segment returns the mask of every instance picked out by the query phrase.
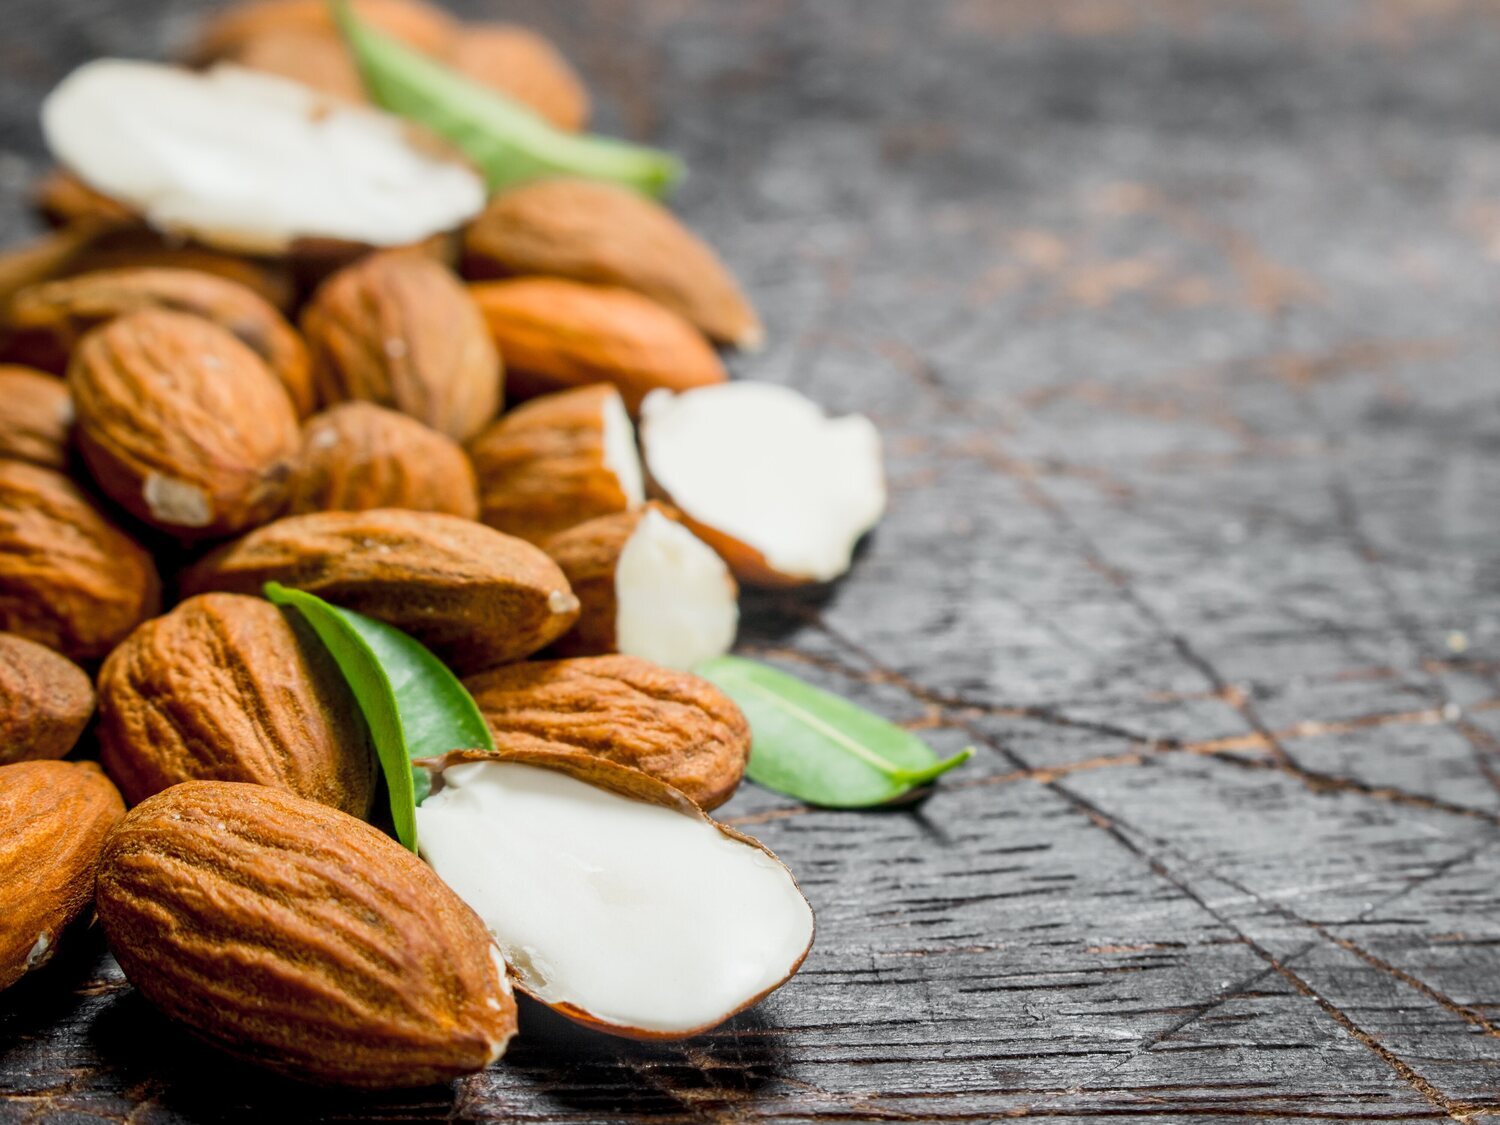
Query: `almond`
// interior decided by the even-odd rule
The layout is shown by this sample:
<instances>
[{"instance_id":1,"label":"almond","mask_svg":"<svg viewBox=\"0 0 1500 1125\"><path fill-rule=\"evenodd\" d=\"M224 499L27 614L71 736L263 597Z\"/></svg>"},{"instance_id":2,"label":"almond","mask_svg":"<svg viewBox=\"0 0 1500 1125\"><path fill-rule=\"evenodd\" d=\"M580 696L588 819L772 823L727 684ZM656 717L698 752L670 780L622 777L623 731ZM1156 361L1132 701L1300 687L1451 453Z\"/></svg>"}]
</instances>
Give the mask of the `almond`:
<instances>
[{"instance_id":1,"label":"almond","mask_svg":"<svg viewBox=\"0 0 1500 1125\"><path fill-rule=\"evenodd\" d=\"M317 383L324 403L363 399L404 412L459 441L474 436L498 412L501 399L501 363L476 307L454 275L428 257L405 250L374 253L337 273L321 286L302 316L303 328L314 357Z\"/></svg>"},{"instance_id":2,"label":"almond","mask_svg":"<svg viewBox=\"0 0 1500 1125\"><path fill-rule=\"evenodd\" d=\"M344 43L333 34L296 28L279 28L256 34L244 42L235 53L234 62L239 65L299 82L322 93L359 104L368 100L364 84L353 59Z\"/></svg>"},{"instance_id":3,"label":"almond","mask_svg":"<svg viewBox=\"0 0 1500 1125\"><path fill-rule=\"evenodd\" d=\"M550 649L558 656L586 656L619 652L685 671L732 648L739 619L736 584L722 558L683 525L674 511L654 502L645 507L589 520L548 540L543 547L563 571L581 604L579 622Z\"/></svg>"},{"instance_id":4,"label":"almond","mask_svg":"<svg viewBox=\"0 0 1500 1125\"><path fill-rule=\"evenodd\" d=\"M129 227L138 225L141 220L132 209L91 187L73 173L58 167L45 175L33 189L34 203L45 219L56 226L87 224L99 227Z\"/></svg>"},{"instance_id":5,"label":"almond","mask_svg":"<svg viewBox=\"0 0 1500 1125\"><path fill-rule=\"evenodd\" d=\"M132 514L155 527L185 535L208 536L230 534L269 520L285 502L288 478L300 439L292 400L258 356L223 328L194 315L150 309L125 314L88 334L74 351L67 376L75 401L79 450L100 488Z\"/></svg>"},{"instance_id":6,"label":"almond","mask_svg":"<svg viewBox=\"0 0 1500 1125\"><path fill-rule=\"evenodd\" d=\"M14 634L0 632L0 764L63 757L74 747L93 713L95 701L93 687L83 670L53 650Z\"/></svg>"},{"instance_id":7,"label":"almond","mask_svg":"<svg viewBox=\"0 0 1500 1125\"><path fill-rule=\"evenodd\" d=\"M470 519L477 517L479 511L474 470L465 452L450 439L407 416L363 401L337 405L311 419L304 427L301 452L292 478L289 514L338 510L350 511L387 508L442 512Z\"/></svg>"},{"instance_id":8,"label":"almond","mask_svg":"<svg viewBox=\"0 0 1500 1125\"><path fill-rule=\"evenodd\" d=\"M89 762L31 761L0 766L0 852L0 990L11 985L28 972L46 963L56 952L65 929L86 910L93 898L95 869L106 836L125 813L121 797L96 764Z\"/></svg>"},{"instance_id":9,"label":"almond","mask_svg":"<svg viewBox=\"0 0 1500 1125\"><path fill-rule=\"evenodd\" d=\"M526 105L558 129L576 132L586 126L590 113L589 95L577 73L549 40L527 28L500 23L466 25L454 46L448 62L460 72Z\"/></svg>"},{"instance_id":10,"label":"almond","mask_svg":"<svg viewBox=\"0 0 1500 1125\"><path fill-rule=\"evenodd\" d=\"M64 382L57 377L25 367L0 364L0 458L12 458L55 469L65 469L69 461L69 441L74 415L71 397Z\"/></svg>"},{"instance_id":11,"label":"almond","mask_svg":"<svg viewBox=\"0 0 1500 1125\"><path fill-rule=\"evenodd\" d=\"M717 355L694 328L675 313L625 288L596 286L556 278L523 278L477 284L470 288L506 363L509 389L520 398L602 381L618 387L630 411L634 414L646 394L657 387L678 390L724 382L728 377Z\"/></svg>"},{"instance_id":12,"label":"almond","mask_svg":"<svg viewBox=\"0 0 1500 1125\"><path fill-rule=\"evenodd\" d=\"M244 0L215 14L204 26L190 52L191 60L200 64L235 55L248 41L270 31L290 31L335 36L338 32L327 0ZM452 18L436 6L417 0L355 0L354 11L374 26L424 52L441 57L449 54L460 30Z\"/></svg>"},{"instance_id":13,"label":"almond","mask_svg":"<svg viewBox=\"0 0 1500 1125\"><path fill-rule=\"evenodd\" d=\"M464 681L491 727L499 750L593 755L644 772L673 786L706 810L721 804L732 795L742 776L750 749L750 728L736 705L713 685L689 673L672 671L631 656L604 656L566 660L529 662L487 670Z\"/></svg>"},{"instance_id":14,"label":"almond","mask_svg":"<svg viewBox=\"0 0 1500 1125\"><path fill-rule=\"evenodd\" d=\"M756 313L718 256L662 206L637 192L616 185L580 179L558 178L535 181L495 196L465 232L465 267L471 276L490 277L537 274L629 288L648 297L686 319L714 341L750 348L759 347L764 334Z\"/></svg>"},{"instance_id":15,"label":"almond","mask_svg":"<svg viewBox=\"0 0 1500 1125\"><path fill-rule=\"evenodd\" d=\"M0 629L17 633L81 662L104 656L140 622L158 612L159 582L151 556L107 518L70 479L54 471L14 461L0 461Z\"/></svg>"},{"instance_id":16,"label":"almond","mask_svg":"<svg viewBox=\"0 0 1500 1125\"><path fill-rule=\"evenodd\" d=\"M258 594L269 580L314 593L334 603L384 621L415 636L460 673L523 658L555 641L577 619L578 603L557 566L538 548L474 522L444 514L384 509L365 512L327 512L288 517L272 523L213 553L183 575L184 593L222 590Z\"/></svg>"},{"instance_id":17,"label":"almond","mask_svg":"<svg viewBox=\"0 0 1500 1125\"><path fill-rule=\"evenodd\" d=\"M480 486L481 519L489 526L535 543L579 522L639 505L644 499L641 469L630 420L616 389L600 384L538 398L508 413L479 436L469 448Z\"/></svg>"},{"instance_id":18,"label":"almond","mask_svg":"<svg viewBox=\"0 0 1500 1125\"><path fill-rule=\"evenodd\" d=\"M94 272L29 288L14 297L8 314L11 328L49 347L55 370L63 370L78 341L90 330L128 312L144 309L164 309L195 315L219 325L256 353L279 379L300 415L312 412L313 392L309 358L301 339L275 308L252 290L230 280L195 270L142 267Z\"/></svg>"},{"instance_id":19,"label":"almond","mask_svg":"<svg viewBox=\"0 0 1500 1125\"><path fill-rule=\"evenodd\" d=\"M194 779L243 781L281 788L359 816L367 814L375 785L374 766L361 720L341 676L314 638L309 645L279 608L262 599L231 594L208 594L188 599L171 612L141 625L109 655L99 674L100 759L130 805L172 785Z\"/></svg>"},{"instance_id":20,"label":"almond","mask_svg":"<svg viewBox=\"0 0 1500 1125\"><path fill-rule=\"evenodd\" d=\"M343 813L284 791L246 784L198 781L172 787L135 807L109 839L98 868L97 911L112 950L129 980L153 1003L209 1043L247 1062L298 1080L363 1087L421 1086L481 1070L501 1054L516 1029L515 1006L507 976L479 919L424 863L377 830Z\"/></svg>"}]
</instances>

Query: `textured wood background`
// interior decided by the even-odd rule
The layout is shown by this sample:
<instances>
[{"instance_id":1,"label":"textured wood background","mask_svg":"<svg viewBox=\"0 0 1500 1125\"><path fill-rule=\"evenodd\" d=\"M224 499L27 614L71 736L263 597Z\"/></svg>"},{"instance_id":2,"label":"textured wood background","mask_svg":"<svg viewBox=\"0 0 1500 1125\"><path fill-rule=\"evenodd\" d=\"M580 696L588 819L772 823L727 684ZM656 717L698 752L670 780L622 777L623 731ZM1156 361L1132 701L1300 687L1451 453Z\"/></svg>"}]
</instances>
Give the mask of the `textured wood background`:
<instances>
[{"instance_id":1,"label":"textured wood background","mask_svg":"<svg viewBox=\"0 0 1500 1125\"><path fill-rule=\"evenodd\" d=\"M893 508L850 578L825 594L751 600L744 647L924 730L943 752L973 742L980 756L915 810L862 814L813 811L749 785L725 811L789 860L819 911L819 943L800 977L753 1013L684 1046L642 1046L585 1035L530 1005L509 1058L455 1087L384 1099L298 1091L218 1062L151 1013L96 944L0 1001L0 1120L142 1121L454 1118L567 1122L1261 1116L1295 1121L1500 1116L1500 381L1500 9L1485 0L756 0L494 4L553 33L588 74L609 127L680 149L694 168L680 205L724 250L767 314L773 345L736 369L875 416L888 437ZM198 5L120 0L6 0L0 42L0 210L7 234L25 229L24 188L43 166L34 116L38 95L87 55L165 52Z\"/></svg>"}]
</instances>

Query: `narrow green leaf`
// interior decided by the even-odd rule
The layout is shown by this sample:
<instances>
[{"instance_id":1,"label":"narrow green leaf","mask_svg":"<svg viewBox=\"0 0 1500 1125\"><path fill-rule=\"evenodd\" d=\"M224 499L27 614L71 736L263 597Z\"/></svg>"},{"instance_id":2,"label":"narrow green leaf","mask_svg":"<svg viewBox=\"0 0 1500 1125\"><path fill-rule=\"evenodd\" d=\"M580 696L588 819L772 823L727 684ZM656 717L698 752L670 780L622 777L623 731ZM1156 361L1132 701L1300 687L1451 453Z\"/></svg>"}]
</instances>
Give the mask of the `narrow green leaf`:
<instances>
[{"instance_id":1,"label":"narrow green leaf","mask_svg":"<svg viewBox=\"0 0 1500 1125\"><path fill-rule=\"evenodd\" d=\"M864 807L888 803L948 772L973 756L972 747L941 761L917 736L841 698L763 664L729 656L709 660L694 671L714 683L738 704L750 722L753 740L747 775L759 784L813 804L844 808Z\"/></svg>"},{"instance_id":2,"label":"narrow green leaf","mask_svg":"<svg viewBox=\"0 0 1500 1125\"><path fill-rule=\"evenodd\" d=\"M430 781L425 770L413 769L409 761L460 749L494 749L493 737L475 702L454 674L420 643L394 627L349 610L336 607L311 594L272 583L266 585L265 594L273 603L297 609L312 627L344 675L367 722L389 789L393 823L401 843L416 851L414 808L426 797Z\"/></svg>"},{"instance_id":3,"label":"narrow green leaf","mask_svg":"<svg viewBox=\"0 0 1500 1125\"><path fill-rule=\"evenodd\" d=\"M334 14L373 101L387 110L417 122L449 140L470 158L486 178L491 191L548 175L571 175L616 182L651 196L663 196L684 174L680 160L667 152L595 135L578 135L558 130L527 107L443 65L359 19L348 0L332 0Z\"/></svg>"}]
</instances>

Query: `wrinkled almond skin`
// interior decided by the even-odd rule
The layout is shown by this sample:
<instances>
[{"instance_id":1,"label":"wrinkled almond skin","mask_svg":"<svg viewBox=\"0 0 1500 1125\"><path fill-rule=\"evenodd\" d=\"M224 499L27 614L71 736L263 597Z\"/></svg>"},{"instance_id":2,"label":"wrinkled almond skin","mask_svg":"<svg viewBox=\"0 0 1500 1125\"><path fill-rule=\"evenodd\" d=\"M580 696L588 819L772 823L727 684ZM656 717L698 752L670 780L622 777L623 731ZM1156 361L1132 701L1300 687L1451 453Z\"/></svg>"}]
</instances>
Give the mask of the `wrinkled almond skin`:
<instances>
[{"instance_id":1,"label":"wrinkled almond skin","mask_svg":"<svg viewBox=\"0 0 1500 1125\"><path fill-rule=\"evenodd\" d=\"M261 359L226 330L197 316L148 308L121 316L88 334L74 351L67 375L77 414L76 438L82 457L103 491L133 515L152 526L187 537L223 536L261 524L276 514L285 502L291 468L301 441L292 401Z\"/></svg>"},{"instance_id":2,"label":"wrinkled almond skin","mask_svg":"<svg viewBox=\"0 0 1500 1125\"><path fill-rule=\"evenodd\" d=\"M675 313L628 289L590 285L562 279L540 277L478 283L470 289L506 362L508 391L518 399L600 382L613 384L621 393L629 410L634 414L647 393L662 386L675 391L724 382L728 377L718 356L694 328Z\"/></svg>"},{"instance_id":3,"label":"wrinkled almond skin","mask_svg":"<svg viewBox=\"0 0 1500 1125\"><path fill-rule=\"evenodd\" d=\"M465 231L465 271L476 277L543 275L627 288L646 296L683 317L712 340L754 348L764 336L760 321L741 289L714 252L661 205L632 190L602 182L570 178L538 180L498 194Z\"/></svg>"},{"instance_id":4,"label":"wrinkled almond skin","mask_svg":"<svg viewBox=\"0 0 1500 1125\"><path fill-rule=\"evenodd\" d=\"M73 662L48 648L15 634L0 633L0 765L30 760L62 758L74 747L93 713L95 701L94 690L87 674Z\"/></svg>"},{"instance_id":5,"label":"wrinkled almond skin","mask_svg":"<svg viewBox=\"0 0 1500 1125\"><path fill-rule=\"evenodd\" d=\"M345 684L321 645L267 600L231 594L207 594L184 601L171 612L143 624L108 656L99 674L100 760L130 805L172 785L194 779L250 782L280 788L360 817L368 813L375 786L375 768L361 720Z\"/></svg>"},{"instance_id":6,"label":"wrinkled almond skin","mask_svg":"<svg viewBox=\"0 0 1500 1125\"><path fill-rule=\"evenodd\" d=\"M337 405L313 417L304 427L301 452L292 480L288 514L324 511L355 511L384 508L442 512L472 520L478 517L478 503L474 470L465 451L450 439L407 416L369 403L353 402Z\"/></svg>"},{"instance_id":7,"label":"wrinkled almond skin","mask_svg":"<svg viewBox=\"0 0 1500 1125\"><path fill-rule=\"evenodd\" d=\"M60 378L22 366L0 365L0 458L11 458L54 469L65 469L69 462L69 440L74 414L70 392Z\"/></svg>"},{"instance_id":8,"label":"wrinkled almond skin","mask_svg":"<svg viewBox=\"0 0 1500 1125\"><path fill-rule=\"evenodd\" d=\"M8 314L11 327L50 349L53 362L45 366L61 372L79 341L88 331L121 315L143 309L166 309L200 317L221 326L258 355L278 378L300 415L312 412L313 390L309 357L300 337L271 304L253 291L233 281L196 270L144 267L94 272L29 288L14 297Z\"/></svg>"},{"instance_id":9,"label":"wrinkled almond skin","mask_svg":"<svg viewBox=\"0 0 1500 1125\"><path fill-rule=\"evenodd\" d=\"M515 1006L508 981L481 921L416 855L352 816L283 791L249 784L199 781L173 787L136 806L109 839L98 868L97 911L112 950L129 980L153 1003L207 1042L247 1062L301 1081L372 1088L426 1085L480 1070L500 1055L515 1030Z\"/></svg>"},{"instance_id":10,"label":"wrinkled almond skin","mask_svg":"<svg viewBox=\"0 0 1500 1125\"><path fill-rule=\"evenodd\" d=\"M480 519L493 528L538 544L565 528L597 516L625 510L632 503L605 458L604 412L607 401L616 392L606 385L598 384L531 400L500 418L471 443L470 452L480 489Z\"/></svg>"},{"instance_id":11,"label":"wrinkled almond skin","mask_svg":"<svg viewBox=\"0 0 1500 1125\"><path fill-rule=\"evenodd\" d=\"M61 473L15 461L0 461L0 629L18 634L53 649L76 661L85 662L104 656L139 623L157 612L160 600L159 580L151 556L101 513L92 500Z\"/></svg>"},{"instance_id":12,"label":"wrinkled almond skin","mask_svg":"<svg viewBox=\"0 0 1500 1125\"><path fill-rule=\"evenodd\" d=\"M568 131L579 131L586 125L590 114L590 98L579 75L548 39L526 28L510 24L492 23L467 25L454 45L449 64L465 75L523 103L555 127Z\"/></svg>"},{"instance_id":13,"label":"wrinkled almond skin","mask_svg":"<svg viewBox=\"0 0 1500 1125\"><path fill-rule=\"evenodd\" d=\"M688 673L669 670L635 657L613 655L553 661L536 661L491 669L464 680L494 734L497 748L503 751L584 753L647 773L679 790L704 809L714 808L731 797L743 774L750 747L749 725L736 705L712 684Z\"/></svg>"},{"instance_id":14,"label":"wrinkled almond skin","mask_svg":"<svg viewBox=\"0 0 1500 1125\"><path fill-rule=\"evenodd\" d=\"M0 989L4 989L54 956L65 929L87 909L93 898L95 869L106 837L126 812L119 794L94 762L29 761L0 766L0 905Z\"/></svg>"},{"instance_id":15,"label":"wrinkled almond skin","mask_svg":"<svg viewBox=\"0 0 1500 1125\"><path fill-rule=\"evenodd\" d=\"M538 548L475 522L443 514L381 509L364 512L327 512L288 517L265 526L207 556L182 576L184 594L222 590L258 595L267 581L277 581L394 625L421 641L458 672L466 672L526 657L558 639L575 621L579 606L559 568Z\"/></svg>"},{"instance_id":16,"label":"wrinkled almond skin","mask_svg":"<svg viewBox=\"0 0 1500 1125\"><path fill-rule=\"evenodd\" d=\"M338 33L327 0L243 0L216 13L204 26L189 54L190 60L200 64L236 55L246 42L264 33L289 31L334 36ZM442 57L450 53L459 29L455 21L440 8L419 0L356 0L353 6L357 14L377 28L426 53Z\"/></svg>"},{"instance_id":17,"label":"wrinkled almond skin","mask_svg":"<svg viewBox=\"0 0 1500 1125\"><path fill-rule=\"evenodd\" d=\"M431 257L407 249L372 253L333 275L321 286L302 315L302 327L313 355L316 384L325 405L354 399L368 401L404 412L457 440L466 440L484 427L500 408L502 379L499 355L471 298L454 275Z\"/></svg>"}]
</instances>

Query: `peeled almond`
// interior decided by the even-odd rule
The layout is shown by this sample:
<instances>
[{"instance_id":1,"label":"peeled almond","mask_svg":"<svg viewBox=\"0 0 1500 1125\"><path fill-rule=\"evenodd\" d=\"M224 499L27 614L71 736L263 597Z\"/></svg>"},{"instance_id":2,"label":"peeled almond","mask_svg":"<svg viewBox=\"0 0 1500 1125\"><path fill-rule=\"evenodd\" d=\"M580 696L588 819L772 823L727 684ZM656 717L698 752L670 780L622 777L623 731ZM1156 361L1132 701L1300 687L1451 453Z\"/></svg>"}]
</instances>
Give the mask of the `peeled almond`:
<instances>
[{"instance_id":1,"label":"peeled almond","mask_svg":"<svg viewBox=\"0 0 1500 1125\"><path fill-rule=\"evenodd\" d=\"M538 544L560 531L592 518L638 506L644 499L642 472L632 426L619 393L608 385L598 384L536 399L508 413L483 432L469 448L480 487L481 520L493 528Z\"/></svg>"},{"instance_id":2,"label":"peeled almond","mask_svg":"<svg viewBox=\"0 0 1500 1125\"><path fill-rule=\"evenodd\" d=\"M776 989L800 967L813 941L814 915L791 873L765 846L711 820L678 791L641 772L584 756L459 752L440 764L432 794L416 812L421 854L483 921L515 974L517 988L569 1018L605 1032L641 1039L677 1039L708 1031Z\"/></svg>"},{"instance_id":3,"label":"peeled almond","mask_svg":"<svg viewBox=\"0 0 1500 1125\"><path fill-rule=\"evenodd\" d=\"M43 132L54 156L91 188L139 212L153 227L187 235L221 249L270 254L286 252L298 239L328 239L377 246L409 244L457 227L478 212L485 200L482 179L468 167L437 156L417 142L399 119L369 108L336 101L295 82L229 65L202 74L152 63L101 58L74 71L48 97L42 107Z\"/></svg>"},{"instance_id":4,"label":"peeled almond","mask_svg":"<svg viewBox=\"0 0 1500 1125\"><path fill-rule=\"evenodd\" d=\"M832 580L848 570L857 540L878 522L887 504L879 434L862 414L830 419L818 406L789 388L763 383L739 382L676 394L659 390L648 396L641 411L641 438L650 482L681 511L689 527L719 552L742 581L758 585L785 586Z\"/></svg>"},{"instance_id":5,"label":"peeled almond","mask_svg":"<svg viewBox=\"0 0 1500 1125\"><path fill-rule=\"evenodd\" d=\"M562 656L585 656L619 652L685 671L732 648L738 624L737 586L724 561L666 508L654 502L643 508L606 516L575 526L542 545L564 572L582 607L577 625L552 647Z\"/></svg>"}]
</instances>

